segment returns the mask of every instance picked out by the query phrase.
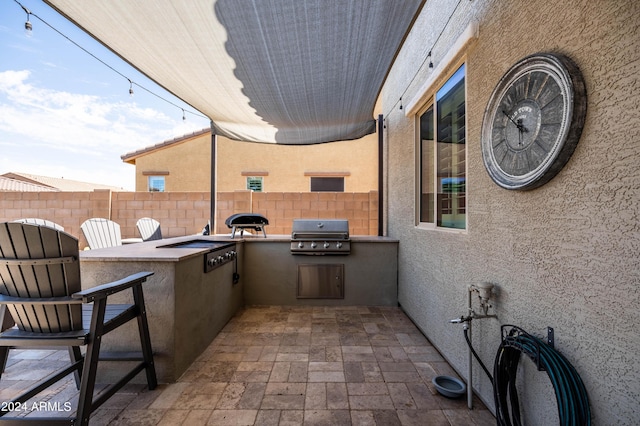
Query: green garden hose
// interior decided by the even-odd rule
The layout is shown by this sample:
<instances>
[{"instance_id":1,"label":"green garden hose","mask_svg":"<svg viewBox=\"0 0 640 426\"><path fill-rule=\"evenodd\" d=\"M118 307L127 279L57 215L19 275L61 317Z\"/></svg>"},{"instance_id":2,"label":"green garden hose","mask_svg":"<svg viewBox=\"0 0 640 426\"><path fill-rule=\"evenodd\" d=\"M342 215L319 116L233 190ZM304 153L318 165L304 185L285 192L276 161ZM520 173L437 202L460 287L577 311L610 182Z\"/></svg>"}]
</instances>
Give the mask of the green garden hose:
<instances>
[{"instance_id":1,"label":"green garden hose","mask_svg":"<svg viewBox=\"0 0 640 426\"><path fill-rule=\"evenodd\" d=\"M516 386L516 378L520 355L525 354L535 362L539 369L547 372L555 392L559 416L559 422L561 426L579 426L592 424L587 393L580 376L564 356L538 338L528 334L518 327L505 324L502 328L502 341L497 353L494 365L493 384L497 423L500 426L521 425L519 401ZM512 327L507 333L505 327Z\"/></svg>"}]
</instances>

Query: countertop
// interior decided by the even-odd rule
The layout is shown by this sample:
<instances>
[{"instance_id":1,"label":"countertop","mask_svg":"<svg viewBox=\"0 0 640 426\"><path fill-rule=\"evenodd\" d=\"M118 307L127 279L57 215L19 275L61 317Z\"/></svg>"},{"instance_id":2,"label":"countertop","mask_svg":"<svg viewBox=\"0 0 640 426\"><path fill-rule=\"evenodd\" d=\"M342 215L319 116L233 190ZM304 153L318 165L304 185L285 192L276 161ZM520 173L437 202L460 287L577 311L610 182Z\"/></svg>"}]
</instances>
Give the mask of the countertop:
<instances>
[{"instance_id":1,"label":"countertop","mask_svg":"<svg viewBox=\"0 0 640 426\"><path fill-rule=\"evenodd\" d=\"M202 240L219 242L252 243L284 242L290 243L291 235L267 235L267 239L260 235L246 235L232 239L229 234L208 236L194 235L130 244L114 247L81 251L80 256L81 261L143 261L176 262L200 255L210 250L209 248L176 248L160 247L190 240ZM370 236L351 236L351 243L397 243L400 241L388 237Z\"/></svg>"}]
</instances>

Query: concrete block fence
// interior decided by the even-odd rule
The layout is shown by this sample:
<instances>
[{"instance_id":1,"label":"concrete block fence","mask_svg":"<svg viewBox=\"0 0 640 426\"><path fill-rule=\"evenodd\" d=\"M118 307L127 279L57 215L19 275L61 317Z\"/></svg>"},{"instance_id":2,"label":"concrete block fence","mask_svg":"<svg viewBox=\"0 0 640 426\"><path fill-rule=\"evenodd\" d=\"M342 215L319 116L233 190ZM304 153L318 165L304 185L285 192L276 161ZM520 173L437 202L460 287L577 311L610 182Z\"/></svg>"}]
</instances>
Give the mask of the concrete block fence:
<instances>
[{"instance_id":1,"label":"concrete block fence","mask_svg":"<svg viewBox=\"0 0 640 426\"><path fill-rule=\"evenodd\" d=\"M98 217L108 218L120 224L123 238L140 237L136 228L136 221L142 217L152 217L159 221L164 237L184 236L199 233L207 222L210 214L210 192L169 192L161 193L139 192L115 192L108 190L96 190L92 192L0 192L0 221L10 221L22 218L40 218L50 220L63 226L65 231L78 238L81 250L87 245L79 227L87 218ZM377 190L366 193L340 193L328 192L298 193L235 191L218 193L216 216L216 233L226 234L230 231L224 224L224 220L232 214L247 212L262 214L269 219L270 225L266 227L267 234L290 234L293 218L345 218L349 220L351 235L376 235L378 224L378 201Z\"/></svg>"}]
</instances>

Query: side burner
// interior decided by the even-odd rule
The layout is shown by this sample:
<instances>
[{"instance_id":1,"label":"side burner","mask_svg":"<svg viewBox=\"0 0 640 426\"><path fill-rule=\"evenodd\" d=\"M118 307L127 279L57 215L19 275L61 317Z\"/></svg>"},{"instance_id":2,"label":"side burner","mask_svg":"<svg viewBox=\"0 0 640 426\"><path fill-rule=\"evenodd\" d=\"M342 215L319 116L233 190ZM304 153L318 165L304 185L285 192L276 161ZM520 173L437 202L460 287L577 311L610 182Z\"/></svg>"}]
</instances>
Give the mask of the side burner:
<instances>
[{"instance_id":1,"label":"side burner","mask_svg":"<svg viewBox=\"0 0 640 426\"><path fill-rule=\"evenodd\" d=\"M234 260L237 255L235 242L225 242L196 239L166 245L158 246L158 248L188 248L193 249L202 248L209 249L204 255L204 272L207 273L221 266Z\"/></svg>"}]
</instances>

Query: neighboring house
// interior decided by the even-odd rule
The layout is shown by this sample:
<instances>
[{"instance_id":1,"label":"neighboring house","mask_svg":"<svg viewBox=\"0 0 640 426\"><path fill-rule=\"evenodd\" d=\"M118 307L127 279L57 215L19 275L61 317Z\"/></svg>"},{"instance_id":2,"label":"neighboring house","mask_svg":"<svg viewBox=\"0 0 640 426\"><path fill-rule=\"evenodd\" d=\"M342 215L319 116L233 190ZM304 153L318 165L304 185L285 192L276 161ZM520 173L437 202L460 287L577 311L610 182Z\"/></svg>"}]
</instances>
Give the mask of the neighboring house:
<instances>
[{"instance_id":1,"label":"neighboring house","mask_svg":"<svg viewBox=\"0 0 640 426\"><path fill-rule=\"evenodd\" d=\"M280 145L233 141L223 137L218 137L216 157L217 192L225 192L250 189L261 192L306 192L313 191L366 192L377 189L378 159L377 134L372 134L357 140L313 145ZM210 191L211 133L209 128L199 131L126 154L120 158L125 162L136 166L136 191Z\"/></svg>"},{"instance_id":2,"label":"neighboring house","mask_svg":"<svg viewBox=\"0 0 640 426\"><path fill-rule=\"evenodd\" d=\"M47 186L15 179L0 176L0 192L56 192L60 190Z\"/></svg>"},{"instance_id":3,"label":"neighboring house","mask_svg":"<svg viewBox=\"0 0 640 426\"><path fill-rule=\"evenodd\" d=\"M9 172L0 175L0 191L23 192L63 191L68 192L76 192L93 191L97 189L108 189L114 191L123 191L123 188L100 184L91 183L67 179L36 175L24 173Z\"/></svg>"}]
</instances>

